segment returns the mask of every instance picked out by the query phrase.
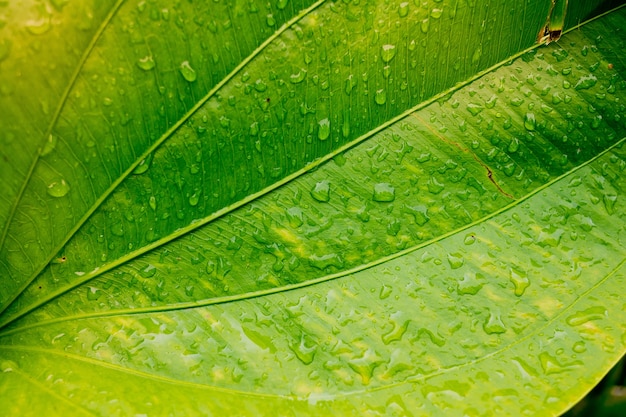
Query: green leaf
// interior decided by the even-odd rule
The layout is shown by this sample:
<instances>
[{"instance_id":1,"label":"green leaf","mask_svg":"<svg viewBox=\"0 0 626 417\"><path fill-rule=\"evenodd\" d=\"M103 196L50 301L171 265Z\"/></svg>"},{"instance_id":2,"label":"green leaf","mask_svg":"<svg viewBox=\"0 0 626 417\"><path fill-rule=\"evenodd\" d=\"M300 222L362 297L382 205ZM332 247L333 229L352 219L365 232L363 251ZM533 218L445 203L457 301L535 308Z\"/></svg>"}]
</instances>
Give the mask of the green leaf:
<instances>
[{"instance_id":1,"label":"green leaf","mask_svg":"<svg viewBox=\"0 0 626 417\"><path fill-rule=\"evenodd\" d=\"M51 5L2 5L8 18L0 44L3 176L0 205L0 306L0 409L7 414L292 415L554 415L565 411L594 386L626 350L626 312L620 295L626 279L624 194L626 161L625 7L613 11L544 46L532 46L550 21L551 2L531 1L511 9L510 2L439 1L425 2L280 2L270 3L158 4L154 2L99 2L95 7L52 0ZM566 9L565 28L587 17L591 10L621 2L585 2Z\"/></svg>"}]
</instances>

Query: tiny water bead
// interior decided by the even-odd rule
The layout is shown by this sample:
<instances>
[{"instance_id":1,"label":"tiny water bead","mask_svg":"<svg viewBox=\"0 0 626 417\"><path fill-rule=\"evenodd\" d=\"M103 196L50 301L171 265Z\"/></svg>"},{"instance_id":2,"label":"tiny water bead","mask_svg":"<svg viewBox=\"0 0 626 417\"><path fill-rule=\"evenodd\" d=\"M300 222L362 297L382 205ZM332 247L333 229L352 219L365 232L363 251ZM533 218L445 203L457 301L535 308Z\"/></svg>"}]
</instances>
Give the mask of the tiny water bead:
<instances>
[{"instance_id":1,"label":"tiny water bead","mask_svg":"<svg viewBox=\"0 0 626 417\"><path fill-rule=\"evenodd\" d=\"M527 112L524 118L524 124L525 128L529 131L534 131L536 128L536 121L535 114L529 112L528 114Z\"/></svg>"},{"instance_id":2,"label":"tiny water bead","mask_svg":"<svg viewBox=\"0 0 626 417\"><path fill-rule=\"evenodd\" d=\"M140 162L135 169L131 172L135 175L139 175L144 173L149 169L151 161L152 161L152 154L149 154L147 157L140 161Z\"/></svg>"},{"instance_id":3,"label":"tiny water bead","mask_svg":"<svg viewBox=\"0 0 626 417\"><path fill-rule=\"evenodd\" d=\"M374 201L379 202L391 202L395 200L395 188L388 183L379 183L374 186L373 198Z\"/></svg>"},{"instance_id":4,"label":"tiny water bead","mask_svg":"<svg viewBox=\"0 0 626 417\"><path fill-rule=\"evenodd\" d=\"M400 17L405 17L408 15L409 11L409 2L404 2L399 4L398 13Z\"/></svg>"},{"instance_id":5,"label":"tiny water bead","mask_svg":"<svg viewBox=\"0 0 626 417\"><path fill-rule=\"evenodd\" d=\"M390 44L386 44L382 46L381 55L381 57L384 63L388 63L389 62L395 57L396 53L395 45Z\"/></svg>"},{"instance_id":6,"label":"tiny water bead","mask_svg":"<svg viewBox=\"0 0 626 417\"><path fill-rule=\"evenodd\" d=\"M326 180L322 180L324 181L317 182L313 188L310 193L313 198L317 201L322 202L328 202L330 199L330 183Z\"/></svg>"},{"instance_id":7,"label":"tiny water bead","mask_svg":"<svg viewBox=\"0 0 626 417\"><path fill-rule=\"evenodd\" d=\"M290 78L290 82L294 84L297 84L302 82L306 78L307 72L305 69L301 69L296 73L291 74Z\"/></svg>"},{"instance_id":8,"label":"tiny water bead","mask_svg":"<svg viewBox=\"0 0 626 417\"><path fill-rule=\"evenodd\" d=\"M51 183L47 186L47 192L50 196L59 198L64 196L68 194L70 187L68 183L64 179L60 179Z\"/></svg>"},{"instance_id":9,"label":"tiny water bead","mask_svg":"<svg viewBox=\"0 0 626 417\"><path fill-rule=\"evenodd\" d=\"M181 74L185 80L189 82L193 82L196 81L197 77L196 72L191 66L189 62L190 61L185 61L180 64L180 68L179 69Z\"/></svg>"},{"instance_id":10,"label":"tiny water bead","mask_svg":"<svg viewBox=\"0 0 626 417\"><path fill-rule=\"evenodd\" d=\"M387 100L387 96L385 91L384 89L380 89L376 91L375 96L375 102L379 105L383 105L385 104Z\"/></svg>"},{"instance_id":11,"label":"tiny water bead","mask_svg":"<svg viewBox=\"0 0 626 417\"><path fill-rule=\"evenodd\" d=\"M318 123L319 127L318 128L318 138L321 140L327 140L330 134L330 120L327 118L321 120Z\"/></svg>"},{"instance_id":12,"label":"tiny water bead","mask_svg":"<svg viewBox=\"0 0 626 417\"><path fill-rule=\"evenodd\" d=\"M137 63L137 66L141 69L145 71L147 71L151 70L155 67L155 63L152 56L146 56L144 57L139 59Z\"/></svg>"}]
</instances>

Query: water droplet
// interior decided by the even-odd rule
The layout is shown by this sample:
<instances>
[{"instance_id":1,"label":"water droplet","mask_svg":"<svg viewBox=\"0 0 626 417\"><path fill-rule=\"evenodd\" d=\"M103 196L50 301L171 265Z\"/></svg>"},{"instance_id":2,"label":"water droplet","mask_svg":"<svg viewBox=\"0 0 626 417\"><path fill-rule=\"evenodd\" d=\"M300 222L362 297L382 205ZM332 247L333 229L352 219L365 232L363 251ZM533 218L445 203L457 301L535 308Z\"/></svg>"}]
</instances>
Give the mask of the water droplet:
<instances>
[{"instance_id":1,"label":"water droplet","mask_svg":"<svg viewBox=\"0 0 626 417\"><path fill-rule=\"evenodd\" d=\"M293 74L291 74L290 78L290 82L294 84L297 84L301 82L306 78L307 72L305 69L300 69L297 73Z\"/></svg>"},{"instance_id":2,"label":"water droplet","mask_svg":"<svg viewBox=\"0 0 626 417\"><path fill-rule=\"evenodd\" d=\"M438 8L435 8L431 10L430 16L436 19L440 18L443 12L443 10Z\"/></svg>"},{"instance_id":3,"label":"water droplet","mask_svg":"<svg viewBox=\"0 0 626 417\"><path fill-rule=\"evenodd\" d=\"M535 114L533 113L526 113L524 119L524 124L525 128L529 131L534 131L536 128L536 121Z\"/></svg>"},{"instance_id":4,"label":"water droplet","mask_svg":"<svg viewBox=\"0 0 626 417\"><path fill-rule=\"evenodd\" d=\"M198 204L199 200L199 192L196 192L190 196L188 200L188 201L191 206L195 206Z\"/></svg>"},{"instance_id":5,"label":"water droplet","mask_svg":"<svg viewBox=\"0 0 626 417\"><path fill-rule=\"evenodd\" d=\"M98 288L89 286L88 288L87 286L87 298L89 301L93 301L98 299L102 294L102 293Z\"/></svg>"},{"instance_id":6,"label":"water droplet","mask_svg":"<svg viewBox=\"0 0 626 417\"><path fill-rule=\"evenodd\" d=\"M420 28L423 33L427 33L429 29L429 19L427 18L425 19L423 19L420 24Z\"/></svg>"},{"instance_id":7,"label":"water droplet","mask_svg":"<svg viewBox=\"0 0 626 417\"><path fill-rule=\"evenodd\" d=\"M384 89L380 89L376 91L375 96L375 102L379 105L384 105L386 102L386 97L387 99L386 93Z\"/></svg>"},{"instance_id":8,"label":"water droplet","mask_svg":"<svg viewBox=\"0 0 626 417\"><path fill-rule=\"evenodd\" d=\"M398 13L400 17L405 17L408 15L409 11L409 4L408 2L404 2L399 4Z\"/></svg>"},{"instance_id":9,"label":"water droplet","mask_svg":"<svg viewBox=\"0 0 626 417\"><path fill-rule=\"evenodd\" d=\"M551 355L546 352L542 352L539 356L539 359L543 370L546 375L561 373L582 365L582 362L578 361L572 362L567 364L563 364L558 361L555 357Z\"/></svg>"},{"instance_id":10,"label":"water droplet","mask_svg":"<svg viewBox=\"0 0 626 417\"><path fill-rule=\"evenodd\" d=\"M18 369L18 365L14 362L10 360L3 360L0 364L0 370L1 372L6 373L12 372Z\"/></svg>"},{"instance_id":11,"label":"water droplet","mask_svg":"<svg viewBox=\"0 0 626 417\"><path fill-rule=\"evenodd\" d=\"M352 90L356 87L357 83L357 77L354 77L351 73L347 78L345 82L345 93L349 95L351 94Z\"/></svg>"},{"instance_id":12,"label":"water droplet","mask_svg":"<svg viewBox=\"0 0 626 417\"><path fill-rule=\"evenodd\" d=\"M497 97L496 95L492 95L485 103L485 107L489 109L490 109L494 108L497 102Z\"/></svg>"},{"instance_id":13,"label":"water droplet","mask_svg":"<svg viewBox=\"0 0 626 417\"><path fill-rule=\"evenodd\" d=\"M514 153L518 151L519 149L520 143L518 139L517 138L513 138L510 143L508 148L508 152L510 153Z\"/></svg>"},{"instance_id":14,"label":"water droplet","mask_svg":"<svg viewBox=\"0 0 626 417\"><path fill-rule=\"evenodd\" d=\"M312 197L316 200L320 202L328 202L330 199L330 183L326 180L322 180L324 181L317 182L313 189L312 189L310 193Z\"/></svg>"},{"instance_id":15,"label":"water droplet","mask_svg":"<svg viewBox=\"0 0 626 417\"><path fill-rule=\"evenodd\" d=\"M427 183L427 187L429 191L430 192L434 194L438 194L445 188L445 184L441 183L433 176L434 177L430 177Z\"/></svg>"},{"instance_id":16,"label":"water droplet","mask_svg":"<svg viewBox=\"0 0 626 417\"><path fill-rule=\"evenodd\" d=\"M156 199L154 196L150 196L149 201L149 205L152 209L152 210L156 211L157 206Z\"/></svg>"},{"instance_id":17,"label":"water droplet","mask_svg":"<svg viewBox=\"0 0 626 417\"><path fill-rule=\"evenodd\" d=\"M603 196L603 200L604 206L608 214L611 215L615 213L615 207L617 200L617 195L611 194L604 194Z\"/></svg>"},{"instance_id":18,"label":"water droplet","mask_svg":"<svg viewBox=\"0 0 626 417\"><path fill-rule=\"evenodd\" d=\"M179 67L180 72L186 81L190 82L194 82L196 80L197 76L195 71L191 66L189 62L190 61L185 61L180 64L180 69Z\"/></svg>"},{"instance_id":19,"label":"water droplet","mask_svg":"<svg viewBox=\"0 0 626 417\"><path fill-rule=\"evenodd\" d=\"M382 46L381 55L381 57L384 63L387 63L391 61L395 56L396 52L395 45L390 44L386 44Z\"/></svg>"},{"instance_id":20,"label":"water droplet","mask_svg":"<svg viewBox=\"0 0 626 417\"><path fill-rule=\"evenodd\" d=\"M288 0L278 0L277 4L277 8L280 10L282 10L287 6L288 2Z\"/></svg>"},{"instance_id":21,"label":"water droplet","mask_svg":"<svg viewBox=\"0 0 626 417\"><path fill-rule=\"evenodd\" d=\"M430 219L428 215L428 208L423 205L418 206L405 206L405 211L412 215L414 219L415 223L421 226L425 225Z\"/></svg>"},{"instance_id":22,"label":"water droplet","mask_svg":"<svg viewBox=\"0 0 626 417\"><path fill-rule=\"evenodd\" d=\"M288 221L291 227L293 228L297 228L301 226L304 222L304 214L301 208L297 207L291 207L286 211Z\"/></svg>"},{"instance_id":23,"label":"water droplet","mask_svg":"<svg viewBox=\"0 0 626 417\"><path fill-rule=\"evenodd\" d=\"M578 326L586 323L590 321L597 320L605 319L607 315L607 311L605 307L599 306L595 306L578 312L574 314L567 317L566 321L568 325L574 326Z\"/></svg>"},{"instance_id":24,"label":"water droplet","mask_svg":"<svg viewBox=\"0 0 626 417\"><path fill-rule=\"evenodd\" d=\"M478 293L485 283L478 281L479 275L472 272L468 272L464 274L464 275L462 280L458 282L457 292L461 295L474 295Z\"/></svg>"},{"instance_id":25,"label":"water droplet","mask_svg":"<svg viewBox=\"0 0 626 417\"><path fill-rule=\"evenodd\" d=\"M263 92L267 90L267 84L264 83L262 79L257 79L254 84L254 86L255 90L259 92Z\"/></svg>"},{"instance_id":26,"label":"water droplet","mask_svg":"<svg viewBox=\"0 0 626 417\"><path fill-rule=\"evenodd\" d=\"M392 328L389 332L382 335L381 338L382 342L386 345L388 345L392 342L401 340L403 335L405 334L410 324L410 320L404 320L402 324L394 323Z\"/></svg>"},{"instance_id":27,"label":"water droplet","mask_svg":"<svg viewBox=\"0 0 626 417\"><path fill-rule=\"evenodd\" d=\"M40 154L41 156L45 156L49 154L55 149L57 142L57 137L51 134L50 134L48 138L45 142Z\"/></svg>"},{"instance_id":28,"label":"water droplet","mask_svg":"<svg viewBox=\"0 0 626 417\"><path fill-rule=\"evenodd\" d=\"M148 264L144 269L140 271L140 275L145 278L149 278L153 277L156 274L157 270L155 266L151 264Z\"/></svg>"},{"instance_id":29,"label":"water droplet","mask_svg":"<svg viewBox=\"0 0 626 417\"><path fill-rule=\"evenodd\" d=\"M149 169L153 154L149 154L148 156L141 161L133 171L132 173L135 175L139 175L144 173Z\"/></svg>"},{"instance_id":30,"label":"water droplet","mask_svg":"<svg viewBox=\"0 0 626 417\"><path fill-rule=\"evenodd\" d=\"M447 258L451 269L457 269L464 265L464 259L461 254L453 253L452 254L448 254Z\"/></svg>"},{"instance_id":31,"label":"water droplet","mask_svg":"<svg viewBox=\"0 0 626 417\"><path fill-rule=\"evenodd\" d=\"M155 63L152 56L150 55L139 59L137 63L137 66L141 69L145 71L147 71L151 70L155 67Z\"/></svg>"},{"instance_id":32,"label":"water droplet","mask_svg":"<svg viewBox=\"0 0 626 417\"><path fill-rule=\"evenodd\" d=\"M482 47L481 49L480 47L475 50L473 55L472 56L472 63L474 64L478 64L481 58L482 54Z\"/></svg>"},{"instance_id":33,"label":"water droplet","mask_svg":"<svg viewBox=\"0 0 626 417\"><path fill-rule=\"evenodd\" d=\"M514 294L519 297L523 295L526 289L530 284L529 280L525 272L516 271L512 269L510 271L510 280L513 284L515 289Z\"/></svg>"},{"instance_id":34,"label":"water droplet","mask_svg":"<svg viewBox=\"0 0 626 417\"><path fill-rule=\"evenodd\" d=\"M363 384L368 385L373 375L374 371L377 367L383 363L382 359L380 357L374 350L370 348L360 357L355 358L348 361L348 364L352 370L356 372L361 378Z\"/></svg>"},{"instance_id":35,"label":"water droplet","mask_svg":"<svg viewBox=\"0 0 626 417\"><path fill-rule=\"evenodd\" d=\"M589 74L589 75L580 77L575 86L574 85L575 90L579 90L588 89L596 85L597 81L597 77L593 74Z\"/></svg>"},{"instance_id":36,"label":"water droplet","mask_svg":"<svg viewBox=\"0 0 626 417\"><path fill-rule=\"evenodd\" d=\"M50 196L55 197L62 197L68 194L70 187L68 183L64 179L60 179L49 184L47 188L47 192Z\"/></svg>"},{"instance_id":37,"label":"water droplet","mask_svg":"<svg viewBox=\"0 0 626 417\"><path fill-rule=\"evenodd\" d=\"M373 200L377 202L391 202L395 200L395 188L388 183L379 183L374 185L374 189L373 196Z\"/></svg>"},{"instance_id":38,"label":"water droplet","mask_svg":"<svg viewBox=\"0 0 626 417\"><path fill-rule=\"evenodd\" d=\"M489 316L483 325L484 331L488 334L498 334L505 333L506 329L501 319L499 312L495 312L490 310L489 312Z\"/></svg>"},{"instance_id":39,"label":"water droplet","mask_svg":"<svg viewBox=\"0 0 626 417\"><path fill-rule=\"evenodd\" d=\"M585 343L582 341L578 341L576 342L575 342L572 348L573 351L578 354L583 353L587 350Z\"/></svg>"},{"instance_id":40,"label":"water droplet","mask_svg":"<svg viewBox=\"0 0 626 417\"><path fill-rule=\"evenodd\" d=\"M318 269L323 270L331 266L340 269L344 267L344 262L342 258L338 254L334 253L330 253L321 256L315 255L310 256L308 260L310 265Z\"/></svg>"},{"instance_id":41,"label":"water droplet","mask_svg":"<svg viewBox=\"0 0 626 417\"><path fill-rule=\"evenodd\" d=\"M276 21L273 15L274 14L268 14L266 17L266 23L269 27L273 27L276 25Z\"/></svg>"},{"instance_id":42,"label":"water droplet","mask_svg":"<svg viewBox=\"0 0 626 417\"><path fill-rule=\"evenodd\" d=\"M466 108L473 116L477 116L483 109L483 107L481 105L473 103L469 103Z\"/></svg>"},{"instance_id":43,"label":"water droplet","mask_svg":"<svg viewBox=\"0 0 626 417\"><path fill-rule=\"evenodd\" d=\"M473 234L469 234L465 236L464 240L464 244L467 245L471 245L475 243L476 241L476 236Z\"/></svg>"},{"instance_id":44,"label":"water droplet","mask_svg":"<svg viewBox=\"0 0 626 417\"><path fill-rule=\"evenodd\" d=\"M321 120L318 123L319 127L318 128L318 138L321 140L327 140L330 134L330 120L327 118Z\"/></svg>"},{"instance_id":45,"label":"water droplet","mask_svg":"<svg viewBox=\"0 0 626 417\"><path fill-rule=\"evenodd\" d=\"M37 35L42 35L50 30L51 26L50 18L43 18L39 20L30 20L26 22L26 27L28 31L32 34Z\"/></svg>"}]
</instances>

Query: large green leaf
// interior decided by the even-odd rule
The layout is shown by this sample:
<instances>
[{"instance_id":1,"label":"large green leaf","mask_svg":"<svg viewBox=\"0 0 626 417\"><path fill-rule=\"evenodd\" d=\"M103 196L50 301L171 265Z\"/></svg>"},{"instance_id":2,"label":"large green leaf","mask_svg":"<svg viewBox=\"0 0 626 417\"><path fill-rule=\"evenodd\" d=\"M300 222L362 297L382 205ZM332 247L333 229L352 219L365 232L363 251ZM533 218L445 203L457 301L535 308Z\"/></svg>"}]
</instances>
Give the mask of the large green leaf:
<instances>
[{"instance_id":1,"label":"large green leaf","mask_svg":"<svg viewBox=\"0 0 626 417\"><path fill-rule=\"evenodd\" d=\"M9 415L72 414L403 415L548 415L561 413L586 393L626 351L626 310L620 296L626 277L626 218L623 207L626 123L625 8L614 11L563 36L558 43L530 48L550 20L551 1L529 1L511 8L510 2L440 1L426 2L337 2L215 3L99 2L94 8L62 2L6 5L5 41L0 41L2 156L0 287L0 409ZM606 3L572 4L565 15L567 28Z\"/></svg>"}]
</instances>

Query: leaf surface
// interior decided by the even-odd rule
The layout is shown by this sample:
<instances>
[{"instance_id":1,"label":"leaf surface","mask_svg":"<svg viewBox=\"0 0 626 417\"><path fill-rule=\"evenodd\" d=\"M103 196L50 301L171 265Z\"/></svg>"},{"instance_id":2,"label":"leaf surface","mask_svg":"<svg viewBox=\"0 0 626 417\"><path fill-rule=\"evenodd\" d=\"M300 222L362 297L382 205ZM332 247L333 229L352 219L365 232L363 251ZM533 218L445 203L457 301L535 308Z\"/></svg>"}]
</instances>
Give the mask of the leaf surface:
<instances>
[{"instance_id":1,"label":"leaf surface","mask_svg":"<svg viewBox=\"0 0 626 417\"><path fill-rule=\"evenodd\" d=\"M146 3L110 5L76 65L76 82L60 100L58 116L42 117L44 146L31 151L34 169L16 161L10 178L29 178L4 206L8 225L3 248L3 328L0 335L0 408L21 415L29 392L38 398L32 414L46 412L48 402L59 403L58 413L113 414L187 414L192 410L221 416L236 411L248 415L304 414L405 415L559 414L594 385L625 351L624 311L619 292L625 278L624 153L624 8L565 35L559 42L513 54L531 45L543 26L550 7L506 9L504 2L489 9L473 3L440 1L423 8L409 4L279 3L269 11L230 7L210 15L187 4L170 9ZM123 56L113 45L127 35L139 60ZM504 39L495 35L521 22L526 29ZM79 128L100 131L89 146ZM176 28L183 34L158 37L155 31ZM256 28L248 38L234 33L246 25ZM92 177L78 172L96 159ZM45 175L53 171L62 176L46 186ZM230 16L221 22L201 16Z\"/></svg>"}]
</instances>

